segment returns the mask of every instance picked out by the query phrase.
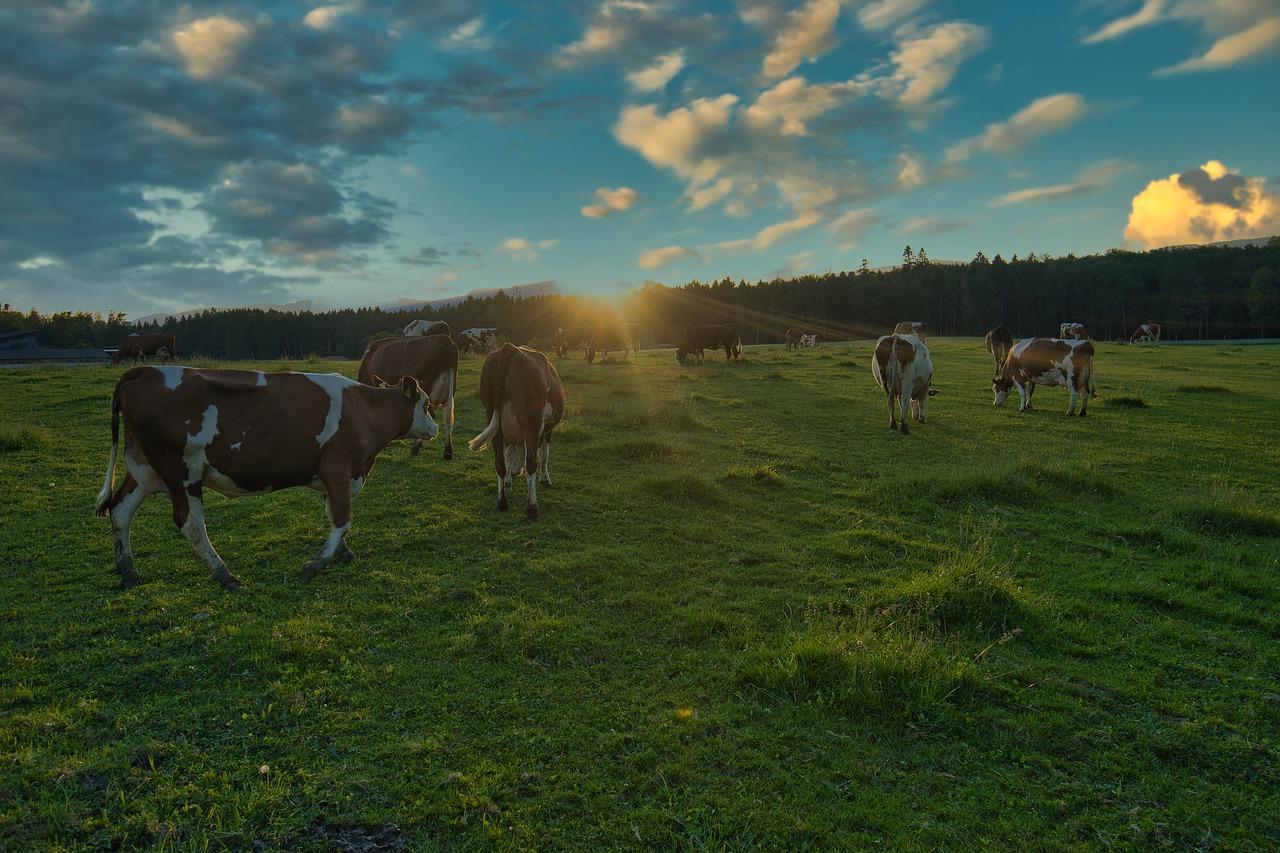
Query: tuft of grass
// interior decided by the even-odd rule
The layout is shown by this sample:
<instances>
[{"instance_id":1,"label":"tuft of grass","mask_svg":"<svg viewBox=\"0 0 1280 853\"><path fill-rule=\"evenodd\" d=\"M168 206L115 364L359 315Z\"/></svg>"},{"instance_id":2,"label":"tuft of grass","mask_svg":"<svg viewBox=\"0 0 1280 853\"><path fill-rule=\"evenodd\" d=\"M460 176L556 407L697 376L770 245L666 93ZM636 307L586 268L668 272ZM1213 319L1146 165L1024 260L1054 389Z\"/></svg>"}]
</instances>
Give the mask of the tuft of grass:
<instances>
[{"instance_id":1,"label":"tuft of grass","mask_svg":"<svg viewBox=\"0 0 1280 853\"><path fill-rule=\"evenodd\" d=\"M42 428L25 425L2 425L0 429L0 452L5 453L26 450L38 450L51 446L53 442L52 435Z\"/></svg>"},{"instance_id":2,"label":"tuft of grass","mask_svg":"<svg viewBox=\"0 0 1280 853\"><path fill-rule=\"evenodd\" d=\"M1220 385L1202 384L1182 384L1177 387L1178 392L1201 394L1216 394L1229 395L1237 393L1232 390Z\"/></svg>"},{"instance_id":3,"label":"tuft of grass","mask_svg":"<svg viewBox=\"0 0 1280 853\"><path fill-rule=\"evenodd\" d=\"M768 486L781 486L784 482L784 478L772 465L740 466L730 467L721 477L722 481Z\"/></svg>"},{"instance_id":4,"label":"tuft of grass","mask_svg":"<svg viewBox=\"0 0 1280 853\"><path fill-rule=\"evenodd\" d=\"M699 476L689 473L670 476L653 476L644 478L641 482L642 488L660 498L691 503L718 504L722 499L720 492L715 486Z\"/></svg>"},{"instance_id":5,"label":"tuft of grass","mask_svg":"<svg viewBox=\"0 0 1280 853\"><path fill-rule=\"evenodd\" d=\"M1184 525L1206 535L1217 538L1229 538L1235 536L1280 537L1280 519L1274 515L1260 512L1250 507L1232 506L1223 502L1193 501L1183 504L1174 514L1174 519Z\"/></svg>"},{"instance_id":6,"label":"tuft of grass","mask_svg":"<svg viewBox=\"0 0 1280 853\"><path fill-rule=\"evenodd\" d=\"M636 439L617 446L616 452L624 458L648 461L663 460L668 460L676 456L676 448L664 442L653 439Z\"/></svg>"},{"instance_id":7,"label":"tuft of grass","mask_svg":"<svg viewBox=\"0 0 1280 853\"><path fill-rule=\"evenodd\" d=\"M1104 404L1109 407L1130 408L1146 408L1149 406L1142 397L1136 396L1120 396L1103 399Z\"/></svg>"},{"instance_id":8,"label":"tuft of grass","mask_svg":"<svg viewBox=\"0 0 1280 853\"><path fill-rule=\"evenodd\" d=\"M560 423L552 433L552 442L583 443L591 440L591 431L581 423L575 422Z\"/></svg>"},{"instance_id":9,"label":"tuft of grass","mask_svg":"<svg viewBox=\"0 0 1280 853\"><path fill-rule=\"evenodd\" d=\"M1027 622L1032 612L1025 594L1014 581L1009 567L993 565L983 548L955 556L929 572L918 574L888 591L873 605L893 613L905 612L913 615L932 629L944 634L963 631L982 632L1003 631Z\"/></svg>"}]
</instances>

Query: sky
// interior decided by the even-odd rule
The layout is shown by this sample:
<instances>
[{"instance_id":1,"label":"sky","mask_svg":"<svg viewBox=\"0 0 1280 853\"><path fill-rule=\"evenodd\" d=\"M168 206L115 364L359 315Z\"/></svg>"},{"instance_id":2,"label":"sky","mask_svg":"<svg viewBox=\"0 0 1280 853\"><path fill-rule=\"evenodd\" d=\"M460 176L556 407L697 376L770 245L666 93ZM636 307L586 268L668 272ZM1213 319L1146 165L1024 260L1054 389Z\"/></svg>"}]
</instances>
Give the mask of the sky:
<instances>
[{"instance_id":1,"label":"sky","mask_svg":"<svg viewBox=\"0 0 1280 853\"><path fill-rule=\"evenodd\" d=\"M1134 249L1280 234L1280 0L820 0L699 3L674 0L347 0L335 3L138 0L0 0L0 300L22 309L156 312L310 299L319 308L433 298L536 281L554 281L562 291L612 297L649 281L747 279L894 264L908 243L939 259Z\"/></svg>"}]
</instances>

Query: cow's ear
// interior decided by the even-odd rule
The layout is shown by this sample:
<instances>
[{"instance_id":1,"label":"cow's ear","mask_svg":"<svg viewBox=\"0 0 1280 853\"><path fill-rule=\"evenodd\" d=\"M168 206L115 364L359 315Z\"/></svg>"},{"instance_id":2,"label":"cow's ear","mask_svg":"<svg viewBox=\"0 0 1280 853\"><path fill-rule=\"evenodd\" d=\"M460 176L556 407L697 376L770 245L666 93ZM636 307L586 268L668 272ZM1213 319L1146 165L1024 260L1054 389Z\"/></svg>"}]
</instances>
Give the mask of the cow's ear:
<instances>
[{"instance_id":1,"label":"cow's ear","mask_svg":"<svg viewBox=\"0 0 1280 853\"><path fill-rule=\"evenodd\" d=\"M402 386L404 398L411 401L416 399L418 390L418 386L416 380L410 376L406 376L402 378Z\"/></svg>"}]
</instances>

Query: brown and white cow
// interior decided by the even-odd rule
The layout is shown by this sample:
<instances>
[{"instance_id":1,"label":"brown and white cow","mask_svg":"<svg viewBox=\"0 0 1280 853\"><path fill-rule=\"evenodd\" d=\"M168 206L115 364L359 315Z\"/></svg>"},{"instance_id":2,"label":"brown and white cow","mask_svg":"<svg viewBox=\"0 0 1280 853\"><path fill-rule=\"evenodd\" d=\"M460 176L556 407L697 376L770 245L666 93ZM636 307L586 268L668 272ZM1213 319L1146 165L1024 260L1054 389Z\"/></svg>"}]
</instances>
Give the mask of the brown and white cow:
<instances>
[{"instance_id":1,"label":"brown and white cow","mask_svg":"<svg viewBox=\"0 0 1280 853\"><path fill-rule=\"evenodd\" d=\"M908 335L913 335L922 341L927 340L924 323L919 321L904 321L898 323L893 330L893 334Z\"/></svg>"},{"instance_id":2,"label":"brown and white cow","mask_svg":"<svg viewBox=\"0 0 1280 853\"><path fill-rule=\"evenodd\" d=\"M106 477L95 507L99 515L109 514L115 542L116 567L126 588L139 583L131 553L130 528L137 509L150 494L164 491L170 498L174 523L225 589L241 585L209 542L204 520L203 491L206 487L230 498L304 486L323 492L332 530L317 557L303 565L302 578L306 582L335 558L347 563L355 558L343 539L351 525L351 502L366 481L380 451L397 437L433 438L437 431L427 394L411 376L391 388L373 388L341 375L193 369L179 366L154 366L129 369L118 381L112 398L112 445ZM124 463L129 472L118 489L114 485L121 416L124 420Z\"/></svg>"},{"instance_id":3,"label":"brown and white cow","mask_svg":"<svg viewBox=\"0 0 1280 853\"><path fill-rule=\"evenodd\" d=\"M157 355L171 360L177 357L176 336L170 333L132 333L124 339L120 346L112 356L112 362L118 364L126 360L144 361L147 356Z\"/></svg>"},{"instance_id":4,"label":"brown and white cow","mask_svg":"<svg viewBox=\"0 0 1280 853\"><path fill-rule=\"evenodd\" d=\"M536 519L540 516L536 488L539 473L542 486L551 486L548 467L549 441L552 431L562 418L565 406L565 395L557 371L543 354L535 350L506 343L486 358L480 377L480 396L485 409L487 427L468 443L472 451L480 451L492 443L498 480L498 510L507 510L514 475L525 471L528 489L527 518Z\"/></svg>"},{"instance_id":5,"label":"brown and white cow","mask_svg":"<svg viewBox=\"0 0 1280 853\"><path fill-rule=\"evenodd\" d=\"M987 333L985 339L986 348L993 357L995 373L999 373L1010 348L1013 344L1013 338L1008 329L1002 325L999 325Z\"/></svg>"},{"instance_id":6,"label":"brown and white cow","mask_svg":"<svg viewBox=\"0 0 1280 853\"><path fill-rule=\"evenodd\" d=\"M570 349L583 349L584 356L594 330L594 326L582 325L572 325L557 329L553 339L553 348L559 357L564 358Z\"/></svg>"},{"instance_id":7,"label":"brown and white cow","mask_svg":"<svg viewBox=\"0 0 1280 853\"><path fill-rule=\"evenodd\" d=\"M704 362L705 350L723 348L726 355L726 362L732 359L740 359L741 355L740 337L737 328L732 324L710 324L691 327L687 330L681 345L676 351L676 359L682 366L690 355L695 355L699 363Z\"/></svg>"},{"instance_id":8,"label":"brown and white cow","mask_svg":"<svg viewBox=\"0 0 1280 853\"><path fill-rule=\"evenodd\" d=\"M443 458L447 460L453 457L452 439L458 367L458 348L448 336L443 334L434 334L426 336L381 339L371 343L362 357L357 376L361 383L378 386L397 383L406 375L415 378L428 393L444 433ZM411 456L420 453L423 442L420 438L411 447Z\"/></svg>"},{"instance_id":9,"label":"brown and white cow","mask_svg":"<svg viewBox=\"0 0 1280 853\"><path fill-rule=\"evenodd\" d=\"M819 346L820 340L819 336L815 333L801 335L798 347L815 348Z\"/></svg>"},{"instance_id":10,"label":"brown and white cow","mask_svg":"<svg viewBox=\"0 0 1280 853\"><path fill-rule=\"evenodd\" d=\"M1060 323L1059 338L1066 340L1087 340L1089 336L1085 326L1080 323L1068 322Z\"/></svg>"},{"instance_id":11,"label":"brown and white cow","mask_svg":"<svg viewBox=\"0 0 1280 853\"><path fill-rule=\"evenodd\" d=\"M598 325L593 330L586 352L586 362L593 363L598 352L605 358L610 350L624 352L624 362L631 351L638 354L640 336L638 324L625 323L607 323Z\"/></svg>"},{"instance_id":12,"label":"brown and white cow","mask_svg":"<svg viewBox=\"0 0 1280 853\"><path fill-rule=\"evenodd\" d=\"M879 338L873 351L872 370L875 380L884 392L890 419L889 429L901 429L903 435L909 434L908 412L920 423L927 423L927 399L937 393L931 386L933 370L930 353L925 343L915 336L894 333ZM900 425L897 416L900 407Z\"/></svg>"},{"instance_id":13,"label":"brown and white cow","mask_svg":"<svg viewBox=\"0 0 1280 853\"><path fill-rule=\"evenodd\" d=\"M1133 344L1144 341L1148 341L1159 344L1162 328L1160 324L1140 324L1131 337L1130 343Z\"/></svg>"},{"instance_id":14,"label":"brown and white cow","mask_svg":"<svg viewBox=\"0 0 1280 853\"><path fill-rule=\"evenodd\" d=\"M451 337L451 331L447 322L441 321L430 321L423 319L418 319L407 325L402 332L402 336L407 337L441 335Z\"/></svg>"},{"instance_id":15,"label":"brown and white cow","mask_svg":"<svg viewBox=\"0 0 1280 853\"><path fill-rule=\"evenodd\" d=\"M788 350L800 347L803 334L801 330L795 329L787 329L785 333L785 345Z\"/></svg>"},{"instance_id":16,"label":"brown and white cow","mask_svg":"<svg viewBox=\"0 0 1280 853\"><path fill-rule=\"evenodd\" d=\"M1070 340L1047 338L1029 338L1021 341L1010 350L1000 371L993 381L994 405L1002 405L1011 389L1017 388L1020 398L1019 411L1028 411L1032 406L1032 396L1036 385L1064 386L1070 390L1069 416L1075 415L1079 402L1079 417L1087 416L1087 404L1090 396L1096 396L1092 375L1094 350L1092 342L1085 340Z\"/></svg>"},{"instance_id":17,"label":"brown and white cow","mask_svg":"<svg viewBox=\"0 0 1280 853\"><path fill-rule=\"evenodd\" d=\"M496 329L489 327L477 327L464 330L457 335L456 343L460 351L464 353L477 352L489 352L497 347L498 338Z\"/></svg>"}]
</instances>

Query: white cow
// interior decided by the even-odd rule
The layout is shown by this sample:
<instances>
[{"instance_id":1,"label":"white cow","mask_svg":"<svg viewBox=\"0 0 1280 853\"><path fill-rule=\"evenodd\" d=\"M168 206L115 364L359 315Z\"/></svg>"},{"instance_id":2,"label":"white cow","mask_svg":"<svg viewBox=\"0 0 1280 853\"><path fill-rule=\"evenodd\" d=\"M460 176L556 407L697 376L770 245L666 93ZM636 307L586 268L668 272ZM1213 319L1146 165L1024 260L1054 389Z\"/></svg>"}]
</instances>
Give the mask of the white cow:
<instances>
[{"instance_id":1,"label":"white cow","mask_svg":"<svg viewBox=\"0 0 1280 853\"><path fill-rule=\"evenodd\" d=\"M929 349L917 336L896 333L879 338L873 352L872 371L877 384L883 389L890 417L890 429L900 429L903 434L909 434L908 411L920 423L927 423L927 398L937 393L931 386L933 369ZM900 428L896 417L899 404L901 409Z\"/></svg>"},{"instance_id":2,"label":"white cow","mask_svg":"<svg viewBox=\"0 0 1280 853\"><path fill-rule=\"evenodd\" d=\"M799 345L802 347L809 347L816 348L819 344L819 338L817 334L806 334L801 336Z\"/></svg>"},{"instance_id":3,"label":"white cow","mask_svg":"<svg viewBox=\"0 0 1280 853\"><path fill-rule=\"evenodd\" d=\"M459 348L464 352L490 352L498 347L498 337L496 328L477 327L464 330L459 335L457 341Z\"/></svg>"}]
</instances>

